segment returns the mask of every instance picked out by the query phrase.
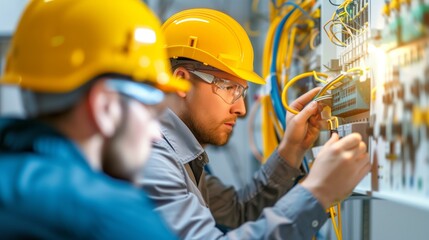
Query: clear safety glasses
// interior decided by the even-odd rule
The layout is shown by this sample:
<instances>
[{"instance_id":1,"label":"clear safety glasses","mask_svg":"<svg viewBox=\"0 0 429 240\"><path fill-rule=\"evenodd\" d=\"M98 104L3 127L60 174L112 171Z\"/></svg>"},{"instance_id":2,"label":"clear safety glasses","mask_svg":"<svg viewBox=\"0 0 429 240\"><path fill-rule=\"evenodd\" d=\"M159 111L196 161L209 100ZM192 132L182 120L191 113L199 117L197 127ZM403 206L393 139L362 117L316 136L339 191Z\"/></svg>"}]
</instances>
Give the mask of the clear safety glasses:
<instances>
[{"instance_id":1,"label":"clear safety glasses","mask_svg":"<svg viewBox=\"0 0 429 240\"><path fill-rule=\"evenodd\" d=\"M165 105L163 101L165 96L162 91L150 85L143 83L120 79L110 78L106 82L108 87L113 90L129 98L134 99L146 106L153 116L158 117L165 109Z\"/></svg>"},{"instance_id":2,"label":"clear safety glasses","mask_svg":"<svg viewBox=\"0 0 429 240\"><path fill-rule=\"evenodd\" d=\"M210 84L212 84L214 93L221 97L227 104L232 104L236 102L240 97L244 98L247 92L248 87L245 87L238 83L231 80L223 79L210 74L192 70L188 72L190 72L198 77L202 80Z\"/></svg>"}]
</instances>

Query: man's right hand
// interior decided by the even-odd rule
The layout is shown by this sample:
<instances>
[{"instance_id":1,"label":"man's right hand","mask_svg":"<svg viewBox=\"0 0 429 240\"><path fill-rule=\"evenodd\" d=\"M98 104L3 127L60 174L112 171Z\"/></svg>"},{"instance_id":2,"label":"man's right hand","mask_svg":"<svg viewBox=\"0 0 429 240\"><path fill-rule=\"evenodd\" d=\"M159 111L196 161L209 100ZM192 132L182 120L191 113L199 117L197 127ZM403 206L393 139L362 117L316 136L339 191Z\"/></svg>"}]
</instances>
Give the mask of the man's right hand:
<instances>
[{"instance_id":1,"label":"man's right hand","mask_svg":"<svg viewBox=\"0 0 429 240\"><path fill-rule=\"evenodd\" d=\"M342 200L349 196L355 187L369 171L371 167L368 154L366 151L366 145L362 140L360 134L354 133L340 139L338 135L334 133L321 150L312 166L309 174L301 184L313 194L326 209L337 201Z\"/></svg>"}]
</instances>

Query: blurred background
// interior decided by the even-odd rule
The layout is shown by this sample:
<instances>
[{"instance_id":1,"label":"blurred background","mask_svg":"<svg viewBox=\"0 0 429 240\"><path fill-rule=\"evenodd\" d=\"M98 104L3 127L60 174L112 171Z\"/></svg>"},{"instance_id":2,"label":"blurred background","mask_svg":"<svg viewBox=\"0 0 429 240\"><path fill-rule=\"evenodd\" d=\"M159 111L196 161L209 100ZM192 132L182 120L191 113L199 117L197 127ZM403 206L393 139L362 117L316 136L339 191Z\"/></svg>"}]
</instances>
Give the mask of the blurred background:
<instances>
[{"instance_id":1,"label":"blurred background","mask_svg":"<svg viewBox=\"0 0 429 240\"><path fill-rule=\"evenodd\" d=\"M250 85L247 100L247 115L238 122L231 140L225 147L208 147L207 151L210 157L209 171L223 179L224 183L239 188L249 180L278 142L285 124L281 117L285 112L279 95L287 83L299 76L296 84L288 89L288 102L315 86L325 86L340 76L344 77L329 90L331 101L329 121L342 136L354 131L365 135L374 168L357 188L350 198L341 203L341 212L342 239L357 240L378 240L429 239L429 233L429 170L428 135L429 115L428 107L429 101L429 38L428 34L429 20L429 1L422 0L392 1L347 0L290 1L271 0L144 0L163 22L171 15L184 9L202 7L220 10L232 16L245 28L252 42L255 53L254 69L270 82L265 86ZM21 13L28 0L0 0L0 73L3 69L8 47ZM25 116L17 88L2 86L0 90L0 114L5 115ZM308 170L320 147L330 134L326 131L322 133L317 145L306 156L304 169ZM317 239L338 239L332 221L328 221L318 234ZM264 96L272 101L262 103ZM300 8L293 9L294 5L289 3L299 4ZM294 15L287 15L295 10ZM299 75L308 72L307 76Z\"/></svg>"}]
</instances>

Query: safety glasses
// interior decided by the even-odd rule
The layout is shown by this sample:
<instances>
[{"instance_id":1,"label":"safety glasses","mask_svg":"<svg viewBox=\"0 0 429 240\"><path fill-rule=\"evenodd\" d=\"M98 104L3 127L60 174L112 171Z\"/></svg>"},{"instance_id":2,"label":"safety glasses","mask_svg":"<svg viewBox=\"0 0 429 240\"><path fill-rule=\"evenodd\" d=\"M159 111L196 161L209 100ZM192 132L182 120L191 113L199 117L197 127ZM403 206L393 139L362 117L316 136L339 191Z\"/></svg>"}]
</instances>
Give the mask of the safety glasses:
<instances>
[{"instance_id":1,"label":"safety glasses","mask_svg":"<svg viewBox=\"0 0 429 240\"><path fill-rule=\"evenodd\" d=\"M219 78L213 75L206 73L198 71L193 70L188 72L190 72L198 77L202 80L210 84L212 84L214 93L221 97L227 104L232 104L236 102L240 97L244 98L247 92L248 87L245 87L235 81Z\"/></svg>"},{"instance_id":2,"label":"safety glasses","mask_svg":"<svg viewBox=\"0 0 429 240\"><path fill-rule=\"evenodd\" d=\"M154 117L158 117L165 109L163 102L165 95L162 91L150 85L139 82L121 79L109 78L106 82L107 86L112 90L120 94L132 99L136 100L146 106L151 113Z\"/></svg>"},{"instance_id":3,"label":"safety glasses","mask_svg":"<svg viewBox=\"0 0 429 240\"><path fill-rule=\"evenodd\" d=\"M158 104L162 102L164 98L164 93L160 90L150 85L139 82L121 79L109 78L106 82L107 86L114 91L129 97L138 101L146 105L154 105Z\"/></svg>"}]
</instances>

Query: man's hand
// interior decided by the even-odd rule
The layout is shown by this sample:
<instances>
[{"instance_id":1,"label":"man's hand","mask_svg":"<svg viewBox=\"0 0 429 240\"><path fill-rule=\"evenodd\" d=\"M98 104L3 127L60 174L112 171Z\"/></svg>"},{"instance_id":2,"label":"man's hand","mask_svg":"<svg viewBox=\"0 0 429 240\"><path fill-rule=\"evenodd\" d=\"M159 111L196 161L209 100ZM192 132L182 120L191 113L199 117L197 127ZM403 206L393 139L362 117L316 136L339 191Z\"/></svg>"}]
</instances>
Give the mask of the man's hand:
<instances>
[{"instance_id":1,"label":"man's hand","mask_svg":"<svg viewBox=\"0 0 429 240\"><path fill-rule=\"evenodd\" d=\"M326 209L333 203L344 199L351 193L354 188L369 171L371 167L368 155L366 151L366 145L362 140L360 134L354 133L340 139L338 135L334 133L329 141L327 141L318 155L308 175L301 185L310 191Z\"/></svg>"},{"instance_id":2,"label":"man's hand","mask_svg":"<svg viewBox=\"0 0 429 240\"><path fill-rule=\"evenodd\" d=\"M300 112L296 115L288 112L286 117L287 119L287 127L283 138L279 145L278 150L281 157L286 160L289 165L296 168L299 168L305 153L313 144L319 135L320 130L320 126L319 122L320 118L318 103L313 101L314 102L309 103L321 88L315 88L301 96L292 103L290 107Z\"/></svg>"}]
</instances>

